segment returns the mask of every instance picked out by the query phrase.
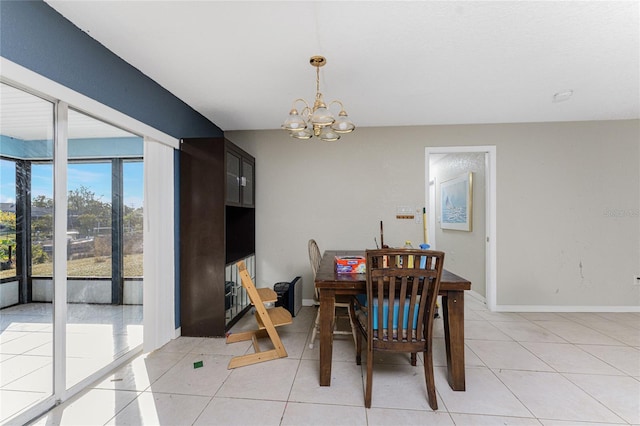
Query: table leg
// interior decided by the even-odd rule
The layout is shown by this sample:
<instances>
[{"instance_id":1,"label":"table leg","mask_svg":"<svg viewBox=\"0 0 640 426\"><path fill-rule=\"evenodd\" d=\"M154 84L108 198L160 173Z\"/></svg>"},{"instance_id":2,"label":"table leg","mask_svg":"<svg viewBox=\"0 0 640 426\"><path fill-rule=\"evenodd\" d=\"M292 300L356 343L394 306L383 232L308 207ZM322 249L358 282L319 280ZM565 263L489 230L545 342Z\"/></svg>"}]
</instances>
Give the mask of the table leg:
<instances>
[{"instance_id":1,"label":"table leg","mask_svg":"<svg viewBox=\"0 0 640 426\"><path fill-rule=\"evenodd\" d=\"M442 297L443 313L447 362L448 380L451 388L456 391L465 391L464 328L464 291L448 291Z\"/></svg>"},{"instance_id":2,"label":"table leg","mask_svg":"<svg viewBox=\"0 0 640 426\"><path fill-rule=\"evenodd\" d=\"M320 360L320 386L330 386L331 382L332 353L333 341L333 334L335 315L335 291L324 289L320 291L320 322L319 326Z\"/></svg>"}]
</instances>

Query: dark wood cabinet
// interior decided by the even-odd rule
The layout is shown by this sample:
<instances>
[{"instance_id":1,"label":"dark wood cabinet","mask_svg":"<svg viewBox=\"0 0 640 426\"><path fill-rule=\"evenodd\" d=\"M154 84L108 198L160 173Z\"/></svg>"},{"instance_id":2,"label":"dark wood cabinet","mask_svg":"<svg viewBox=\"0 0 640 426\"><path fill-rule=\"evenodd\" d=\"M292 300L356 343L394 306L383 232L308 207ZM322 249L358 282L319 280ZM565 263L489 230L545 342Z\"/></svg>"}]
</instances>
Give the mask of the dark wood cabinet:
<instances>
[{"instance_id":1,"label":"dark wood cabinet","mask_svg":"<svg viewBox=\"0 0 640 426\"><path fill-rule=\"evenodd\" d=\"M249 300L240 283L235 266L238 260L245 259L250 273L255 277L255 161L253 157L223 138L192 138L181 140L180 151L180 303L181 333L185 336L222 336L249 308Z\"/></svg>"}]
</instances>

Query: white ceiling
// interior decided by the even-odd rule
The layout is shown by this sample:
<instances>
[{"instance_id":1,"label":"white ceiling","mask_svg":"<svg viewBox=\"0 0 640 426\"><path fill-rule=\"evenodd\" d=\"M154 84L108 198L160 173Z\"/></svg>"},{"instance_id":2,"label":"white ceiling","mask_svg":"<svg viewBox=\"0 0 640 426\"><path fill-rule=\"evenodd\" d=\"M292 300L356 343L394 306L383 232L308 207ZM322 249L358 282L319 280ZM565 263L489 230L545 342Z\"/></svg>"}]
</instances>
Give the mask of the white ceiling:
<instances>
[{"instance_id":1,"label":"white ceiling","mask_svg":"<svg viewBox=\"0 0 640 426\"><path fill-rule=\"evenodd\" d=\"M604 120L640 118L640 3L636 1L498 1L352 1L69 1L46 0L48 4L92 37L225 130L278 129L297 97L312 102L315 94L315 69L308 64L310 55L326 55L328 64L321 70L321 89L327 101L340 98L357 127L445 124ZM568 101L554 102L553 94L573 90L573 96Z\"/></svg>"}]
</instances>

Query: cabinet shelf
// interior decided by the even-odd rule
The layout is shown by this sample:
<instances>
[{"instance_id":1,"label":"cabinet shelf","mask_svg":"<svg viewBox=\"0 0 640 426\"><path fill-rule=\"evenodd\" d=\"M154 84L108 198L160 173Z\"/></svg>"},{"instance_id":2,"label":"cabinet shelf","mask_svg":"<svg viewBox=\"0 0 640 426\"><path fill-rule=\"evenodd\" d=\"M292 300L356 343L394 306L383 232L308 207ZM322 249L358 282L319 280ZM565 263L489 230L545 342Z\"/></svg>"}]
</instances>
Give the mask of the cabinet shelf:
<instances>
[{"instance_id":1,"label":"cabinet shelf","mask_svg":"<svg viewBox=\"0 0 640 426\"><path fill-rule=\"evenodd\" d=\"M228 291L225 295L225 322L227 330L249 310L250 306L250 301L247 292L241 283L236 262L226 264L225 271L225 290L229 284ZM251 255L237 260L244 260L249 274L255 281L255 255Z\"/></svg>"}]
</instances>

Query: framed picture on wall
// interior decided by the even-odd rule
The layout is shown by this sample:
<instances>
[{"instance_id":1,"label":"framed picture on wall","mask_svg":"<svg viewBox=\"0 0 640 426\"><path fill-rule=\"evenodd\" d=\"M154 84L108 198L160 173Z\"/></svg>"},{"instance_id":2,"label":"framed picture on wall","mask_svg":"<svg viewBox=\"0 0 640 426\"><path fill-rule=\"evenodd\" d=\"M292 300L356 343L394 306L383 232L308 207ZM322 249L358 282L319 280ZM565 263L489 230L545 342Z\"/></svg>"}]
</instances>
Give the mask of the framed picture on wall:
<instances>
[{"instance_id":1,"label":"framed picture on wall","mask_svg":"<svg viewBox=\"0 0 640 426\"><path fill-rule=\"evenodd\" d=\"M440 184L440 205L441 229L457 230L470 232L472 229L472 176L472 172L469 172L455 178L445 181Z\"/></svg>"}]
</instances>

